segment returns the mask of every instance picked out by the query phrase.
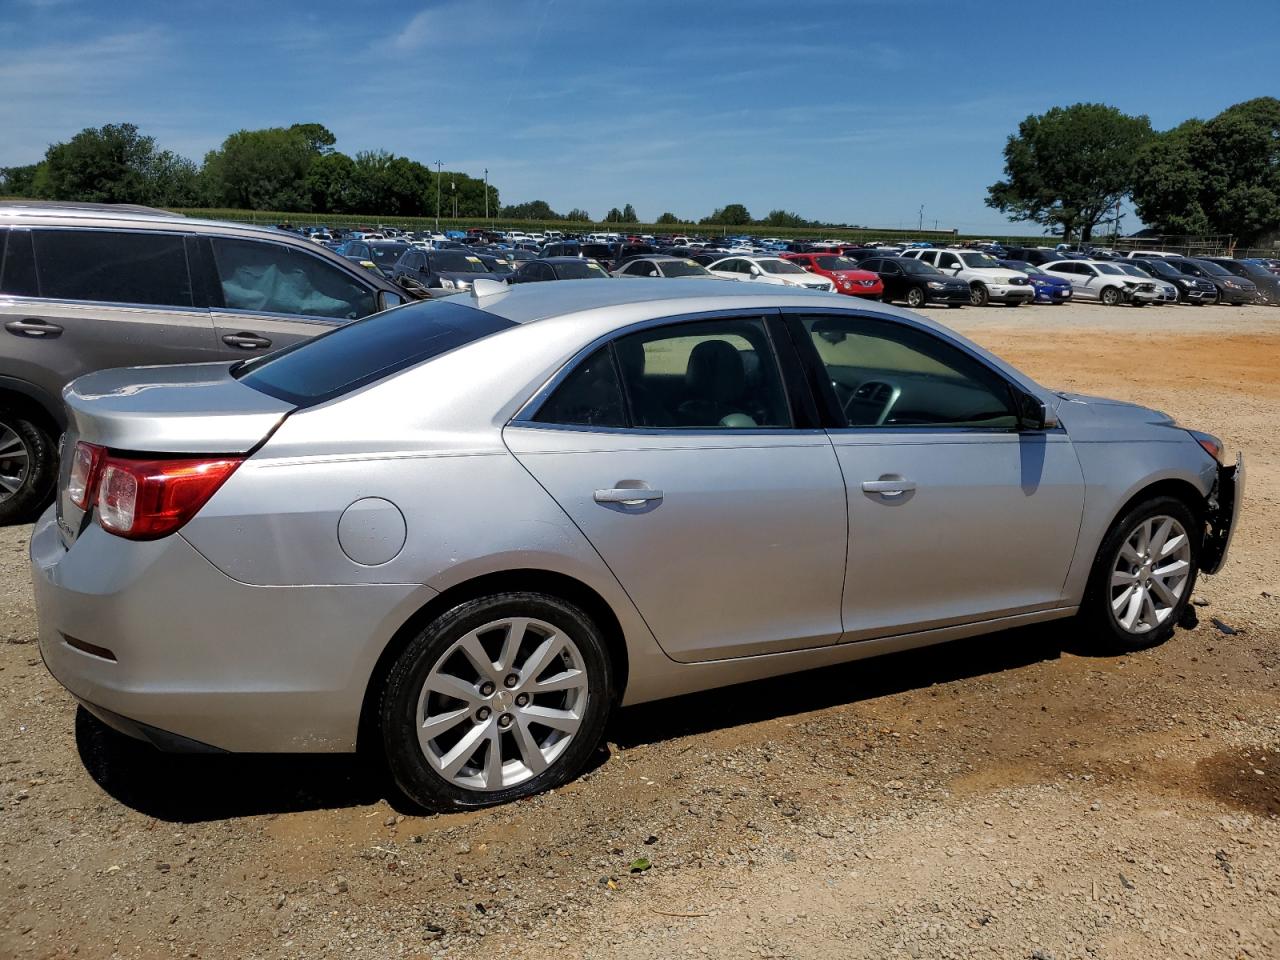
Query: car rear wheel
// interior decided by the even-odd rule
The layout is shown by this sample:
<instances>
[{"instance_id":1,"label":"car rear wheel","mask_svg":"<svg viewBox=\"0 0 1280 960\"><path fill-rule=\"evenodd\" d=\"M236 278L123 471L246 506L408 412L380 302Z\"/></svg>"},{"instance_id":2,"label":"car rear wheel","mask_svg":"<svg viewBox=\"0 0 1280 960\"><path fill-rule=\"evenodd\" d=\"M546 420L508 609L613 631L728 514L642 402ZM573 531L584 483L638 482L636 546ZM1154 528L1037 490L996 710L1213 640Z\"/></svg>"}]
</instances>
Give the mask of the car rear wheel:
<instances>
[{"instance_id":1,"label":"car rear wheel","mask_svg":"<svg viewBox=\"0 0 1280 960\"><path fill-rule=\"evenodd\" d=\"M463 603L436 619L412 639L389 673L382 693L379 721L388 766L398 786L409 798L428 809L467 809L502 803L558 786L578 774L598 745L613 701L612 672L605 641L596 625L576 605L539 593L507 592Z\"/></svg>"},{"instance_id":2,"label":"car rear wheel","mask_svg":"<svg viewBox=\"0 0 1280 960\"><path fill-rule=\"evenodd\" d=\"M927 296L923 288L918 286L914 286L908 291L906 299L907 305L912 308L921 308L926 302Z\"/></svg>"},{"instance_id":3,"label":"car rear wheel","mask_svg":"<svg viewBox=\"0 0 1280 960\"><path fill-rule=\"evenodd\" d=\"M0 409L0 524L10 524L29 519L31 513L43 503L53 485L56 469L56 453L54 441L41 427L20 413L7 409Z\"/></svg>"},{"instance_id":4,"label":"car rear wheel","mask_svg":"<svg viewBox=\"0 0 1280 960\"><path fill-rule=\"evenodd\" d=\"M978 283L971 285L970 300L971 305L980 307L988 305L989 299L989 292L985 285Z\"/></svg>"},{"instance_id":5,"label":"car rear wheel","mask_svg":"<svg viewBox=\"0 0 1280 960\"><path fill-rule=\"evenodd\" d=\"M1118 305L1121 300L1121 294L1118 288L1112 287L1106 287L1101 291L1099 299L1103 305L1112 306Z\"/></svg>"},{"instance_id":6,"label":"car rear wheel","mask_svg":"<svg viewBox=\"0 0 1280 960\"><path fill-rule=\"evenodd\" d=\"M1201 529L1185 502L1165 495L1137 504L1116 522L1100 547L1080 614L1090 628L1097 646L1106 652L1128 652L1157 645L1169 639L1185 611L1195 585L1201 542Z\"/></svg>"}]
</instances>

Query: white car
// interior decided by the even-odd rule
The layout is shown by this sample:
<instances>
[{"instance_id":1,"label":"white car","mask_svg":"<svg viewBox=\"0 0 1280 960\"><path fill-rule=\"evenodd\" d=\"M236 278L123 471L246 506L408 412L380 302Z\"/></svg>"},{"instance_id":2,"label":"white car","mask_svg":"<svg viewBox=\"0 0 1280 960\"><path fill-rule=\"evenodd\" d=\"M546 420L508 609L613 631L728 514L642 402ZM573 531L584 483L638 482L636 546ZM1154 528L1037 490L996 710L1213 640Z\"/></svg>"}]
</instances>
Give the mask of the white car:
<instances>
[{"instance_id":1,"label":"white car","mask_svg":"<svg viewBox=\"0 0 1280 960\"><path fill-rule=\"evenodd\" d=\"M1130 302L1136 305L1144 305L1158 298L1154 280L1144 280L1131 276L1116 264L1109 262L1074 260L1064 260L1044 264L1040 267L1049 274L1072 282L1074 299L1092 299L1109 306Z\"/></svg>"},{"instance_id":2,"label":"white car","mask_svg":"<svg viewBox=\"0 0 1280 960\"><path fill-rule=\"evenodd\" d=\"M988 254L975 250L910 249L903 252L902 257L916 259L929 264L943 272L969 283L971 292L970 301L973 306L984 306L993 301L1014 306L1032 302L1035 296L1034 289L1025 273L1005 267Z\"/></svg>"},{"instance_id":3,"label":"white car","mask_svg":"<svg viewBox=\"0 0 1280 960\"><path fill-rule=\"evenodd\" d=\"M1155 291L1148 293L1140 289L1133 291L1133 303L1140 304L1149 302L1159 305L1167 303L1176 303L1178 299L1178 289L1172 283L1156 277L1136 264L1123 262L1113 263L1128 275L1153 284Z\"/></svg>"},{"instance_id":4,"label":"white car","mask_svg":"<svg viewBox=\"0 0 1280 960\"><path fill-rule=\"evenodd\" d=\"M707 265L711 275L724 279L748 281L790 286L827 292L835 292L835 285L830 279L809 273L793 262L776 257L760 256L730 256Z\"/></svg>"}]
</instances>

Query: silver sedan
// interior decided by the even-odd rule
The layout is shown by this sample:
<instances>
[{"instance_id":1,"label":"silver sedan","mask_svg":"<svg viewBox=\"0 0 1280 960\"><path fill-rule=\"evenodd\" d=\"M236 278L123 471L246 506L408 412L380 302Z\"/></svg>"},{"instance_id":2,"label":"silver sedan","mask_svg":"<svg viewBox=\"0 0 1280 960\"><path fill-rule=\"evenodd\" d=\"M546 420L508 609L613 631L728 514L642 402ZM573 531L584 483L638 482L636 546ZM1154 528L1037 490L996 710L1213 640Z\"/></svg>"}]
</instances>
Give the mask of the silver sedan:
<instances>
[{"instance_id":1,"label":"silver sedan","mask_svg":"<svg viewBox=\"0 0 1280 960\"><path fill-rule=\"evenodd\" d=\"M43 658L54 676L103 721L165 749L247 751L381 751L404 793L428 808L465 808L514 799L567 781L589 760L615 707L1059 618L1080 617L1099 647L1129 652L1169 638L1201 572L1223 564L1241 496L1243 464L1223 465L1221 443L1141 406L1052 392L950 330L905 310L797 289L692 279L681 283L478 284L469 296L397 307L268 356L238 363L100 371L72 383L57 500L36 526L31 546Z\"/></svg>"}]
</instances>

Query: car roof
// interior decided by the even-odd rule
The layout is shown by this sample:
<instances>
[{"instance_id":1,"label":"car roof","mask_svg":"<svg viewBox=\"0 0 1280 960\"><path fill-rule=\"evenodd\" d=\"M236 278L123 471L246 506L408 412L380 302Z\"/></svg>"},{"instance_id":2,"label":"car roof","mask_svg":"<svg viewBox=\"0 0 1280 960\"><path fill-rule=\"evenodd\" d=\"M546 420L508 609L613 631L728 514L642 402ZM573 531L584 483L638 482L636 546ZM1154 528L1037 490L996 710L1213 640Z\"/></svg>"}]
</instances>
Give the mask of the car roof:
<instances>
[{"instance_id":1,"label":"car roof","mask_svg":"<svg viewBox=\"0 0 1280 960\"><path fill-rule=\"evenodd\" d=\"M21 216L56 214L60 216L106 218L119 217L132 219L141 216L151 216L171 219L184 216L183 214L143 205L61 201L15 200L0 200L0 214Z\"/></svg>"}]
</instances>

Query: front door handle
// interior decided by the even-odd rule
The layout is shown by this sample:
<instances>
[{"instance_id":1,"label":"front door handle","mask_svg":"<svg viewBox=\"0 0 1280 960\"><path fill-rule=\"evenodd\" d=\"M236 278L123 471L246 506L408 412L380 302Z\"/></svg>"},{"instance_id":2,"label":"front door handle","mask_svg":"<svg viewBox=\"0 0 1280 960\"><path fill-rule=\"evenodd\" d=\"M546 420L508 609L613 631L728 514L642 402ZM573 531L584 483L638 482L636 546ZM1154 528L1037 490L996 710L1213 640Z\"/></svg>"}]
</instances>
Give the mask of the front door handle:
<instances>
[{"instance_id":1,"label":"front door handle","mask_svg":"<svg viewBox=\"0 0 1280 960\"><path fill-rule=\"evenodd\" d=\"M916 482L901 478L883 478L873 481L862 481L861 488L864 492L880 494L885 497L894 497L916 490Z\"/></svg>"},{"instance_id":2,"label":"front door handle","mask_svg":"<svg viewBox=\"0 0 1280 960\"><path fill-rule=\"evenodd\" d=\"M243 333L223 335L222 340L227 345L241 349L249 350L270 348L271 344L269 339L249 333Z\"/></svg>"},{"instance_id":3,"label":"front door handle","mask_svg":"<svg viewBox=\"0 0 1280 960\"><path fill-rule=\"evenodd\" d=\"M596 490L593 495L595 502L605 504L614 503L626 505L639 505L646 502L661 501L664 495L662 491L646 487L626 487L622 488L601 489Z\"/></svg>"},{"instance_id":4,"label":"front door handle","mask_svg":"<svg viewBox=\"0 0 1280 960\"><path fill-rule=\"evenodd\" d=\"M24 319L22 320L13 320L5 323L5 329L12 334L31 338L54 339L61 335L63 328L59 325L36 319Z\"/></svg>"}]
</instances>

